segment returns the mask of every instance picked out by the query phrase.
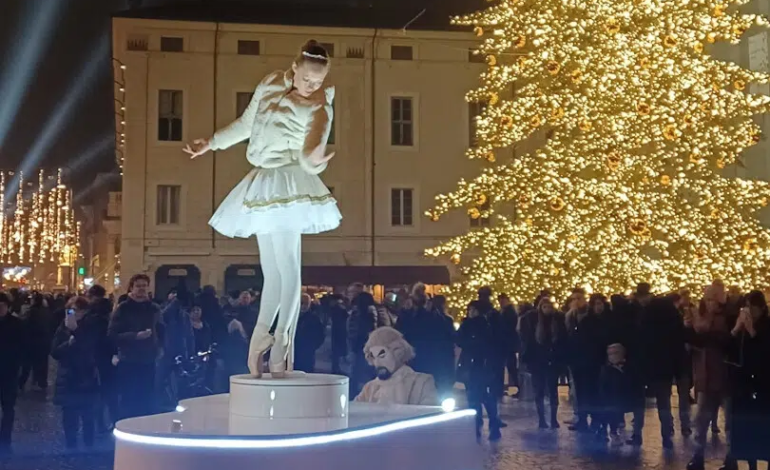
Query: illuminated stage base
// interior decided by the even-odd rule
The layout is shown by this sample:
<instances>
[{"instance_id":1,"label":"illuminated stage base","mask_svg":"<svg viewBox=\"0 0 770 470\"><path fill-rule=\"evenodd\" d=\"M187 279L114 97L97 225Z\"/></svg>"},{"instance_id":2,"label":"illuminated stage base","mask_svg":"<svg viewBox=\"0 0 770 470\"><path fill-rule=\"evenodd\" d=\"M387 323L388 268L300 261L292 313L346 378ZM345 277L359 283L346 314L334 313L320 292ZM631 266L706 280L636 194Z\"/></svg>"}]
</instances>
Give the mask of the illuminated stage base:
<instances>
[{"instance_id":1,"label":"illuminated stage base","mask_svg":"<svg viewBox=\"0 0 770 470\"><path fill-rule=\"evenodd\" d=\"M438 407L381 405L350 402L347 397L348 381L346 377L330 375L293 373L286 379L253 379L247 376L231 377L231 393L184 401L177 412L120 421L116 429L115 470L235 470L253 468L261 470L298 469L329 470L419 470L437 468L444 470L472 470L480 468L483 457L474 435L475 412L471 410L445 411Z\"/></svg>"}]
</instances>

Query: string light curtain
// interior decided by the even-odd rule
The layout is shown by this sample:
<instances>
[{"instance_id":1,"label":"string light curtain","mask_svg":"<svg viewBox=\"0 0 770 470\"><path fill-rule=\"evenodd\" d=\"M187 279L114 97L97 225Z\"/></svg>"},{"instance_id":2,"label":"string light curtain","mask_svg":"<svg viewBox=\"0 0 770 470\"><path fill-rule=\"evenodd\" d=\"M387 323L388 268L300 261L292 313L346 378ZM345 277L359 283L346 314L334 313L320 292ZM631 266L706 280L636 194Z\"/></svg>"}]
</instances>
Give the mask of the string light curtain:
<instances>
[{"instance_id":1,"label":"string light curtain","mask_svg":"<svg viewBox=\"0 0 770 470\"><path fill-rule=\"evenodd\" d=\"M76 221L72 203L72 192L62 181L61 169L56 176L47 177L42 169L38 175L37 184L34 190L29 190L22 176L18 192L13 202L4 200L5 179L13 174L0 172L0 206L3 210L0 219L0 264L32 266L53 263L59 266L72 266L76 261L79 251L79 236L80 224Z\"/></svg>"},{"instance_id":2,"label":"string light curtain","mask_svg":"<svg viewBox=\"0 0 770 470\"><path fill-rule=\"evenodd\" d=\"M467 94L467 101L483 103L483 111L476 121L476 143L466 154L487 166L471 181L462 180L454 192L437 196L437 205L425 215L435 221L452 209L466 210L471 218L494 218L494 226L468 232L427 251L428 256L447 257L460 266L464 279L451 288L450 296L457 306L466 303L483 284L508 293L520 301L531 301L543 287L562 297L574 286L593 292L626 292L639 282L650 282L658 292L705 285L717 277L745 289L770 286L770 232L757 221L755 212L770 202L770 186L767 182L723 177L722 168L738 163L743 150L760 142L760 130L751 117L768 111L770 98L746 93L750 83L770 83L770 76L712 58L709 46L721 40L737 44L750 27L767 28L767 18L736 12L748 0L502 0L480 12L454 19L455 24L470 26L483 41L476 52L484 56L488 67L481 77L482 85ZM543 143L533 152L503 161L501 149L539 135Z\"/></svg>"}]
</instances>

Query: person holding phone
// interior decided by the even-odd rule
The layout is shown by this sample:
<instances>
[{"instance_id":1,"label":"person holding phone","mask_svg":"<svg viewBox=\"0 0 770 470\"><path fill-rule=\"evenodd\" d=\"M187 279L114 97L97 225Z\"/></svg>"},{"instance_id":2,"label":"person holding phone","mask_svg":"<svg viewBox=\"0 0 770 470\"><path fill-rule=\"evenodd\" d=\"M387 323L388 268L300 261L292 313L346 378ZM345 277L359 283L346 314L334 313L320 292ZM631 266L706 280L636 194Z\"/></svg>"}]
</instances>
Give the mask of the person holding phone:
<instances>
[{"instance_id":1,"label":"person holding phone","mask_svg":"<svg viewBox=\"0 0 770 470\"><path fill-rule=\"evenodd\" d=\"M68 301L65 310L66 314L65 319L55 333L50 355L59 362L55 388L54 403L62 408L62 417L65 440L68 449L77 448L78 429L82 427L83 441L86 447L92 447L94 443L95 421L95 405L99 389L97 362L98 333L95 323L85 318L90 304L84 297L74 297Z\"/></svg>"},{"instance_id":2,"label":"person holding phone","mask_svg":"<svg viewBox=\"0 0 770 470\"><path fill-rule=\"evenodd\" d=\"M149 295L150 278L142 273L132 277L129 283L129 295L127 300L119 305L112 316L108 329L108 335L118 349L117 378L121 418L137 417L152 414L157 412L155 392L156 364L163 342L165 329L162 320L160 307L153 303Z\"/></svg>"}]
</instances>

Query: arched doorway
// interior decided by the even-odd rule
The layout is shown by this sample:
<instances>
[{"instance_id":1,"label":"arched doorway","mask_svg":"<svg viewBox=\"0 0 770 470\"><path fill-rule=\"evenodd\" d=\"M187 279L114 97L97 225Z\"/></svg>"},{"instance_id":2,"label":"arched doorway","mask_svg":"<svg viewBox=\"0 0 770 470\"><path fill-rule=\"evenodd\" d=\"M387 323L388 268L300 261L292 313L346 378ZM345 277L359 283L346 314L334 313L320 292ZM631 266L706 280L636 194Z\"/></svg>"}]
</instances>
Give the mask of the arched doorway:
<instances>
[{"instance_id":1,"label":"arched doorway","mask_svg":"<svg viewBox=\"0 0 770 470\"><path fill-rule=\"evenodd\" d=\"M233 291L241 291L251 289L261 291L264 281L260 265L230 265L225 272L225 290L228 294Z\"/></svg>"},{"instance_id":2,"label":"arched doorway","mask_svg":"<svg viewBox=\"0 0 770 470\"><path fill-rule=\"evenodd\" d=\"M194 265L189 265L163 265L158 268L155 273L155 281L152 287L156 300L165 301L169 292L173 289L179 290L183 288L192 294L201 288L201 271Z\"/></svg>"}]
</instances>

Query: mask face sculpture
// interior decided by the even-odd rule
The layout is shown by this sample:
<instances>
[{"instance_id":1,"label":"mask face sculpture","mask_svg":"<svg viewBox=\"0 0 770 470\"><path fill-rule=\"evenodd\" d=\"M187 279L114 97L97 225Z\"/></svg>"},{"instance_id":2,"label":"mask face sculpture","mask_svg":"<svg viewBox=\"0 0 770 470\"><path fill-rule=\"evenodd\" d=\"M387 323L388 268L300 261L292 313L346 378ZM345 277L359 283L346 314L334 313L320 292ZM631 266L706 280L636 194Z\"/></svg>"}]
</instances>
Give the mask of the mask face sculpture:
<instances>
[{"instance_id":1,"label":"mask face sculpture","mask_svg":"<svg viewBox=\"0 0 770 470\"><path fill-rule=\"evenodd\" d=\"M406 364L415 357L414 350L398 331L389 327L381 327L372 332L364 348L364 353L367 360L376 370L377 378L367 383L360 394L355 400L362 402L414 405L438 405L438 400L434 381L431 375L416 372Z\"/></svg>"}]
</instances>

